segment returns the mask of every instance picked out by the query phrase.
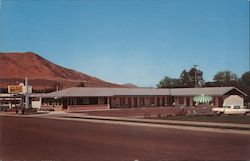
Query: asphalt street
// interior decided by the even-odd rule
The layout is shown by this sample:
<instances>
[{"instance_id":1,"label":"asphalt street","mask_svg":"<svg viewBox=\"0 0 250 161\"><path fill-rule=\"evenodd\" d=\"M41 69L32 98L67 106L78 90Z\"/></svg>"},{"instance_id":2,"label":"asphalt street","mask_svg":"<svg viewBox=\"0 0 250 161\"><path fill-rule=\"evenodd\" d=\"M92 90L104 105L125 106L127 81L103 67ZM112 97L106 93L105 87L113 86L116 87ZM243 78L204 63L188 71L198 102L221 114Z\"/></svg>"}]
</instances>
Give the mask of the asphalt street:
<instances>
[{"instance_id":1,"label":"asphalt street","mask_svg":"<svg viewBox=\"0 0 250 161\"><path fill-rule=\"evenodd\" d=\"M55 120L42 118L14 117L0 116L0 126L1 132L0 138L1 140L0 153L2 161L28 161L39 160L54 161L98 160L120 160L124 161L131 160L131 161L138 160L189 160L250 160L250 139L249 135L205 132L176 129L172 129L148 127L131 126L110 124L94 123L78 121L60 120Z\"/></svg>"}]
</instances>

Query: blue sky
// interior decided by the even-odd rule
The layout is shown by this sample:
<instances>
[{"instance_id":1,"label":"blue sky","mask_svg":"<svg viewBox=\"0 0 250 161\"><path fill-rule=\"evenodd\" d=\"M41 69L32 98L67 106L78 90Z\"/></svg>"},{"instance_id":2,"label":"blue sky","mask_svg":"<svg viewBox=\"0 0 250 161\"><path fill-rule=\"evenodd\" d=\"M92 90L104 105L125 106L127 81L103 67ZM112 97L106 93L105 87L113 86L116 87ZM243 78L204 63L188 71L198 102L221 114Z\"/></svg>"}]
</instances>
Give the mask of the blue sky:
<instances>
[{"instance_id":1,"label":"blue sky","mask_svg":"<svg viewBox=\"0 0 250 161\"><path fill-rule=\"evenodd\" d=\"M190 69L193 64L198 64L200 70L204 71L204 76L207 81L212 80L213 76L219 71L230 70L240 76L249 69L249 4L248 0L74 0L70 1L48 0L2 0L0 12L0 51L4 52L15 51L33 51L57 64L80 71L87 74L98 77L104 80L116 83L125 83L130 82L142 86L154 86L166 75L172 77L178 77L183 69Z\"/></svg>"}]
</instances>

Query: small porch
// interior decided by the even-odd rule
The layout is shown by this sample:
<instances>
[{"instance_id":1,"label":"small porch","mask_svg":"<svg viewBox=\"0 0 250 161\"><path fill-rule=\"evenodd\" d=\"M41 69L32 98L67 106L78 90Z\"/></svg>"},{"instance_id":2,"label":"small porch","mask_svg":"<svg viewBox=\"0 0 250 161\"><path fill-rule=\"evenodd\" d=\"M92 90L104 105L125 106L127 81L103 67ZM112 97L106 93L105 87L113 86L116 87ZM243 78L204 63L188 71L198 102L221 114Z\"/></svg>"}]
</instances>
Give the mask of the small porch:
<instances>
[{"instance_id":1,"label":"small porch","mask_svg":"<svg viewBox=\"0 0 250 161\"><path fill-rule=\"evenodd\" d=\"M62 110L71 110L69 111L78 110L92 110L105 109L109 109L110 107L109 102L109 98L107 97L65 97L61 98L43 98L42 103L42 108L47 108L53 109L57 111Z\"/></svg>"}]
</instances>

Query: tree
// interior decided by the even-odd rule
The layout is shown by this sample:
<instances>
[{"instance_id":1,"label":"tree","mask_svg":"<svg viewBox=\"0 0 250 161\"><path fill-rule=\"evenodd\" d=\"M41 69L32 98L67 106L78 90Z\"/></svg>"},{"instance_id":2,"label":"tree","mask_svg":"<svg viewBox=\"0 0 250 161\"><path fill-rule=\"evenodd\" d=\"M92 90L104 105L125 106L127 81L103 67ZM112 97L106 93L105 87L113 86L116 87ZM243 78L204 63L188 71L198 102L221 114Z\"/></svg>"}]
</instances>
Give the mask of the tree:
<instances>
[{"instance_id":1,"label":"tree","mask_svg":"<svg viewBox=\"0 0 250 161\"><path fill-rule=\"evenodd\" d=\"M240 79L240 83L246 85L244 86L250 87L250 71L246 72L245 72Z\"/></svg>"},{"instance_id":2,"label":"tree","mask_svg":"<svg viewBox=\"0 0 250 161\"><path fill-rule=\"evenodd\" d=\"M217 83L213 81L208 81L210 82L205 82L204 85L204 87L216 87L220 85L217 85Z\"/></svg>"},{"instance_id":3,"label":"tree","mask_svg":"<svg viewBox=\"0 0 250 161\"><path fill-rule=\"evenodd\" d=\"M193 85L194 88L196 84L198 87L202 87L204 84L203 72L200 70L193 67L193 68L190 69L189 73L190 79L191 77L191 81Z\"/></svg>"},{"instance_id":4,"label":"tree","mask_svg":"<svg viewBox=\"0 0 250 161\"><path fill-rule=\"evenodd\" d=\"M221 71L219 72L215 75L213 79L214 81L217 86L238 86L239 82L239 78L238 80L237 75L230 71Z\"/></svg>"},{"instance_id":5,"label":"tree","mask_svg":"<svg viewBox=\"0 0 250 161\"><path fill-rule=\"evenodd\" d=\"M181 84L179 79L171 78L167 76L165 76L164 79L161 80L157 86L159 88L173 88L182 87L180 86Z\"/></svg>"},{"instance_id":6,"label":"tree","mask_svg":"<svg viewBox=\"0 0 250 161\"><path fill-rule=\"evenodd\" d=\"M182 87L195 87L196 83L198 87L199 87L203 86L204 82L203 76L203 72L202 71L195 68L191 68L189 71L183 70L180 76L180 80L182 84Z\"/></svg>"},{"instance_id":7,"label":"tree","mask_svg":"<svg viewBox=\"0 0 250 161\"><path fill-rule=\"evenodd\" d=\"M184 70L183 70L180 76L180 81L183 87L194 87L192 80L192 78L190 76L188 71Z\"/></svg>"},{"instance_id":8,"label":"tree","mask_svg":"<svg viewBox=\"0 0 250 161\"><path fill-rule=\"evenodd\" d=\"M197 86L201 87L204 84L203 73L202 71L195 68L191 68L189 71L185 70L183 70L181 74L179 79L173 78L172 78L165 76L164 79L161 80L157 86L159 88L170 88L191 87L195 87L195 86L197 82ZM196 82L195 81L196 79Z\"/></svg>"},{"instance_id":9,"label":"tree","mask_svg":"<svg viewBox=\"0 0 250 161\"><path fill-rule=\"evenodd\" d=\"M85 87L85 84L82 80L77 87Z\"/></svg>"},{"instance_id":10,"label":"tree","mask_svg":"<svg viewBox=\"0 0 250 161\"><path fill-rule=\"evenodd\" d=\"M247 102L250 103L250 71L246 72L241 76L241 77L239 81L240 87L240 89L246 93L248 95L246 99Z\"/></svg>"}]
</instances>

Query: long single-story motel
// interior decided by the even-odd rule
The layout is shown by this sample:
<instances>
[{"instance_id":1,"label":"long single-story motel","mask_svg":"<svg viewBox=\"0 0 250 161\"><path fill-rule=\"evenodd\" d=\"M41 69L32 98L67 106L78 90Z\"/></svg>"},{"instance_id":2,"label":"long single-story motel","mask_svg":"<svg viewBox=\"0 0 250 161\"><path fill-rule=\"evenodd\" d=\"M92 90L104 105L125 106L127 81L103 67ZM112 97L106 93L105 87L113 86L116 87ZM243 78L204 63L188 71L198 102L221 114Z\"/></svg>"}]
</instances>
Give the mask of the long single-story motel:
<instances>
[{"instance_id":1,"label":"long single-story motel","mask_svg":"<svg viewBox=\"0 0 250 161\"><path fill-rule=\"evenodd\" d=\"M213 97L213 101L208 105L218 107L222 106L226 103L228 104L232 103L240 105L243 109L244 103L244 98L246 94L240 90L234 87L218 87L196 88L179 88L171 89L141 88L102 88L80 87L74 87L46 94L41 97L41 108L54 108L55 110L88 109L99 109L122 108L152 107L157 107L164 106L168 107L172 106L181 107L192 107L198 105L193 101L193 97L202 94L209 95Z\"/></svg>"},{"instance_id":2,"label":"long single-story motel","mask_svg":"<svg viewBox=\"0 0 250 161\"><path fill-rule=\"evenodd\" d=\"M213 100L207 105L211 106L220 107L226 104L232 104L241 106L243 109L244 103L244 98L246 94L240 90L234 87L217 87L195 88L179 88L171 89L163 88L165 89L147 88L108 88L86 87L74 87L46 94L40 94L30 93L30 106L34 108L50 109L59 110L84 110L103 109L126 108L151 107L193 107L198 105L193 101L193 97L201 94L212 96ZM1 107L14 108L19 106L23 106L24 102L24 96L19 94L18 95L12 94L0 94L0 101Z\"/></svg>"}]
</instances>

